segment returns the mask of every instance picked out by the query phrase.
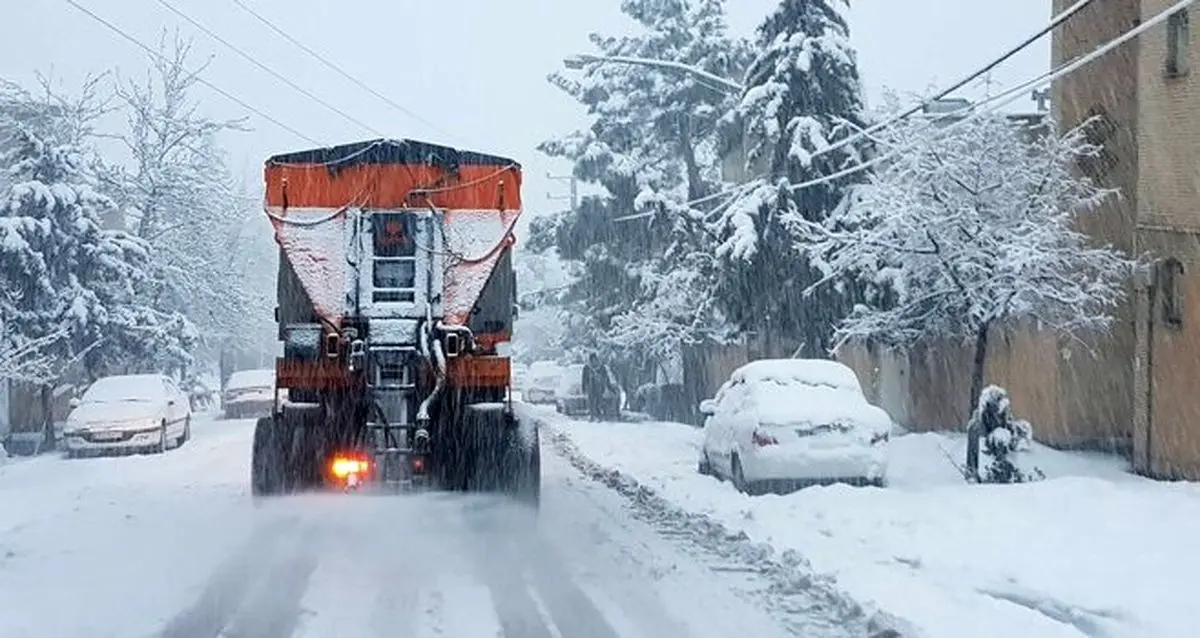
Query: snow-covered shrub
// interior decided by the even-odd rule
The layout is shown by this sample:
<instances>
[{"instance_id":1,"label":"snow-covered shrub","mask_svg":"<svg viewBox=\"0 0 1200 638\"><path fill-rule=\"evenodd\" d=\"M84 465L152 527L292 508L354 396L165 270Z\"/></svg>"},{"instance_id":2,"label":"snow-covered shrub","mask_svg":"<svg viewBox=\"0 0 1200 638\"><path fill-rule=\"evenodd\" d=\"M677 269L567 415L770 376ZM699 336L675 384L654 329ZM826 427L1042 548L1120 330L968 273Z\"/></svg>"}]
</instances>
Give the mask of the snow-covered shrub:
<instances>
[{"instance_id":1,"label":"snow-covered shrub","mask_svg":"<svg viewBox=\"0 0 1200 638\"><path fill-rule=\"evenodd\" d=\"M967 428L968 435L980 439L982 447L980 451L986 462L979 473L978 480L985 483L1022 483L1044 478L1044 474L1038 468L1024 469L1019 462L1021 453L1029 450L1032 442L1032 425L1027 421L1015 418L1012 413L1010 398L1006 390L996 385L990 385L982 391Z\"/></svg>"}]
</instances>

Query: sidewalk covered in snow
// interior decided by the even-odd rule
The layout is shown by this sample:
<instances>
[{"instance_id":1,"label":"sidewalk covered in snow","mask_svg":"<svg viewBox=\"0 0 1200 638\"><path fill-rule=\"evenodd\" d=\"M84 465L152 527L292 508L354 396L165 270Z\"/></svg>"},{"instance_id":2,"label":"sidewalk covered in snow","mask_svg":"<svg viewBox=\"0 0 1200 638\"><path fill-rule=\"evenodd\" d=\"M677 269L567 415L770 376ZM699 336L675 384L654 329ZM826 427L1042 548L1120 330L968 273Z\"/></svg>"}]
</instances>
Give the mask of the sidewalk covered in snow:
<instances>
[{"instance_id":1,"label":"sidewalk covered in snow","mask_svg":"<svg viewBox=\"0 0 1200 638\"><path fill-rule=\"evenodd\" d=\"M965 440L939 434L912 434L893 438L889 488L815 487L784 496L749 497L715 479L696 473L702 430L672 423L582 423L546 413L544 418L553 431L567 435L583 455L634 480L683 508L704 514L780 551L795 550L859 601L909 621L931 638L1188 637L1196 635L1188 610L1193 603L1191 582L1200 570L1200 556L1193 549L1200 534L1200 485L1155 482L1126 473L1123 460L1104 456L1061 452L1038 446L1029 454L1048 479L1023 485L966 485L947 457L962 458Z\"/></svg>"}]
</instances>

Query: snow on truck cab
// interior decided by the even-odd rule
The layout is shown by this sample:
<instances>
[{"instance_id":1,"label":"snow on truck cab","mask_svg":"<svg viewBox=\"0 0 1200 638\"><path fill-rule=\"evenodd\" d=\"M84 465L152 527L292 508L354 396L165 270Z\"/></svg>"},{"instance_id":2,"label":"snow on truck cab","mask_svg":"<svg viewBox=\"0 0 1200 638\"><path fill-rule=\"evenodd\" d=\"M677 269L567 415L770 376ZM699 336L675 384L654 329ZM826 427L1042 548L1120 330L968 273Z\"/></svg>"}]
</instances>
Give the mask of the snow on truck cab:
<instances>
[{"instance_id":1,"label":"snow on truck cab","mask_svg":"<svg viewBox=\"0 0 1200 638\"><path fill-rule=\"evenodd\" d=\"M512 263L513 229L521 211L521 166L511 159L410 140L376 140L274 156L265 162L266 208L280 249L276 318L284 352L276 364L276 390L289 393L272 415L256 424L252 464L252 490L257 496L333 486L409 487L423 485L503 491L535 504L540 490L540 462L536 427L518 421L509 397L511 370L507 344L511 338L517 287Z\"/></svg>"}]
</instances>

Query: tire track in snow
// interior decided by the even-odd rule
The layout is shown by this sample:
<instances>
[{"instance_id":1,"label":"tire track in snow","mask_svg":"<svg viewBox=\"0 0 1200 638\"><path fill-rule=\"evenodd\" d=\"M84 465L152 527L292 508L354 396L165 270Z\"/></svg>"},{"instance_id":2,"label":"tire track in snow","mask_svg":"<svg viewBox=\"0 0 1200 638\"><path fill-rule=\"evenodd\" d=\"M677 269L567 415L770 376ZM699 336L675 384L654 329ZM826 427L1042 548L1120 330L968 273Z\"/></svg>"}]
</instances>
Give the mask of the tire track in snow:
<instances>
[{"instance_id":1,"label":"tire track in snow","mask_svg":"<svg viewBox=\"0 0 1200 638\"><path fill-rule=\"evenodd\" d=\"M526 563L515 550L515 536L536 533L535 521L525 518L526 511L515 512L507 502L490 501L466 505L462 511L464 519L463 525L472 532L464 549L471 556L475 574L481 578L490 592L493 606L504 638L563 638L559 628L554 627L536 598L526 575ZM577 636L576 627L572 625L571 637Z\"/></svg>"},{"instance_id":2,"label":"tire track in snow","mask_svg":"<svg viewBox=\"0 0 1200 638\"><path fill-rule=\"evenodd\" d=\"M276 555L281 540L289 536L296 521L284 518L277 518L262 526L256 527L245 544L218 567L210 578L195 603L175 616L157 636L161 638L217 638L239 609L248 592Z\"/></svg>"},{"instance_id":3,"label":"tire track in snow","mask_svg":"<svg viewBox=\"0 0 1200 638\"><path fill-rule=\"evenodd\" d=\"M301 600L308 586L309 578L319 563L314 541L316 537L316 529L310 526L293 536L283 549L276 551L276 560L267 566L266 573L225 629L218 638L290 638L299 625L302 610Z\"/></svg>"},{"instance_id":4,"label":"tire track in snow","mask_svg":"<svg viewBox=\"0 0 1200 638\"><path fill-rule=\"evenodd\" d=\"M700 551L725 569L735 567L765 584L759 591L749 592L751 596L765 598L774 611L781 614L795 635L807 638L904 638L920 635L901 620L881 612L871 612L838 589L832 578L816 572L805 558L790 550L778 555L769 544L753 542L743 531L732 532L722 524L704 515L686 511L624 473L601 465L581 453L569 436L539 416L538 418L551 448L584 476L608 487L621 495L630 503L630 514L655 528L662 536Z\"/></svg>"}]
</instances>

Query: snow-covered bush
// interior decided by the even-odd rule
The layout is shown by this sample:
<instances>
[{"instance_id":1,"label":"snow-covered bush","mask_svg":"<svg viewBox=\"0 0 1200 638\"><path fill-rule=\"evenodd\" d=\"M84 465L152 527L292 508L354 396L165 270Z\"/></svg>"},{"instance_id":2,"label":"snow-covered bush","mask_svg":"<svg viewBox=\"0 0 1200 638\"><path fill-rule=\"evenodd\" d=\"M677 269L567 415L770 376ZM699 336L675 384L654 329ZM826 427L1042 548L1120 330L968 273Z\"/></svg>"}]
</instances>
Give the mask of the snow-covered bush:
<instances>
[{"instance_id":1,"label":"snow-covered bush","mask_svg":"<svg viewBox=\"0 0 1200 638\"><path fill-rule=\"evenodd\" d=\"M1020 454L1029 450L1032 442L1032 425L1027 421L1015 418L1012 412L1010 399L1006 390L996 385L990 385L981 392L975 409L967 426L968 435L982 443L981 453L986 460L977 478L982 483L1022 483L1045 478L1039 468L1024 469L1020 462ZM972 444L971 449L980 449ZM968 462L968 466L979 465Z\"/></svg>"}]
</instances>

